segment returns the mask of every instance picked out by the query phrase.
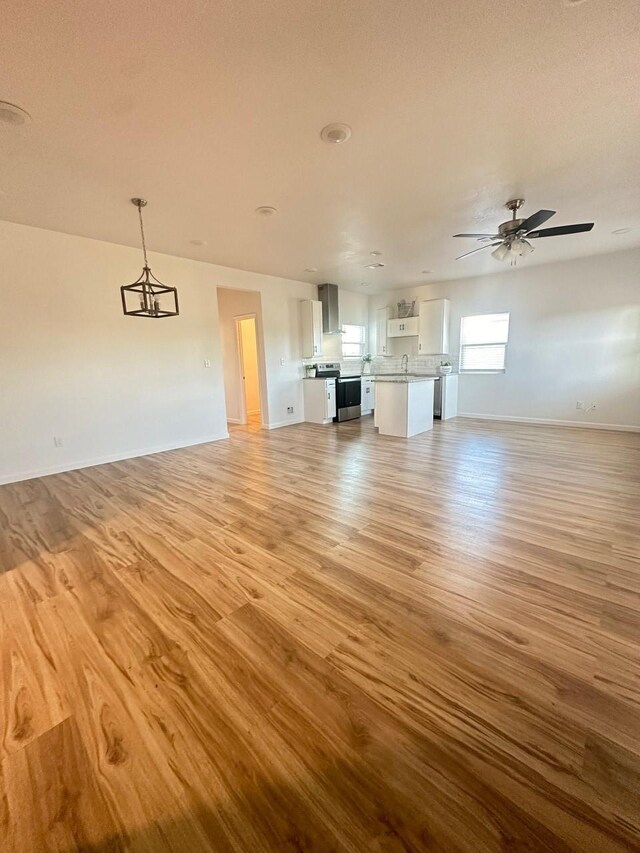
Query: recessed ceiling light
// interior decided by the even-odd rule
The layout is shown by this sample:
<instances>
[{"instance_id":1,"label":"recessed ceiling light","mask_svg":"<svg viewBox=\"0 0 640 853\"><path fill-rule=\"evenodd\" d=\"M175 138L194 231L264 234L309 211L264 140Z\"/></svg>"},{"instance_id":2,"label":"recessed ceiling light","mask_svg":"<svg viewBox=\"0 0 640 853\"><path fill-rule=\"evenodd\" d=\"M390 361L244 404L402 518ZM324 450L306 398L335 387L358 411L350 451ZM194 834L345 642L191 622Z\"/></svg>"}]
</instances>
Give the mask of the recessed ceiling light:
<instances>
[{"instance_id":1,"label":"recessed ceiling light","mask_svg":"<svg viewBox=\"0 0 640 853\"><path fill-rule=\"evenodd\" d=\"M318 271L318 269L316 268L305 268L305 272L310 273L314 273Z\"/></svg>"},{"instance_id":2,"label":"recessed ceiling light","mask_svg":"<svg viewBox=\"0 0 640 853\"><path fill-rule=\"evenodd\" d=\"M383 253L379 251L371 251L370 254L370 256L374 257L378 257L382 255Z\"/></svg>"},{"instance_id":3,"label":"recessed ceiling light","mask_svg":"<svg viewBox=\"0 0 640 853\"><path fill-rule=\"evenodd\" d=\"M427 269L423 269L422 271L421 269L421 273L426 275L427 274L431 274L432 272L432 271Z\"/></svg>"},{"instance_id":4,"label":"recessed ceiling light","mask_svg":"<svg viewBox=\"0 0 640 853\"><path fill-rule=\"evenodd\" d=\"M568 7L573 7L578 6L583 4L587 0L564 0L564 4Z\"/></svg>"},{"instance_id":5,"label":"recessed ceiling light","mask_svg":"<svg viewBox=\"0 0 640 853\"><path fill-rule=\"evenodd\" d=\"M260 206L255 209L255 213L260 216L265 217L269 217L274 215L278 212L276 208L271 206Z\"/></svg>"},{"instance_id":6,"label":"recessed ceiling light","mask_svg":"<svg viewBox=\"0 0 640 853\"><path fill-rule=\"evenodd\" d=\"M623 235L629 233L632 229L629 227L621 227L623 228L619 228L612 231L612 234L619 235Z\"/></svg>"},{"instance_id":7,"label":"recessed ceiling light","mask_svg":"<svg viewBox=\"0 0 640 853\"><path fill-rule=\"evenodd\" d=\"M341 144L348 140L351 136L351 128L347 125L343 123L331 123L323 128L320 134L322 140L327 143L332 144Z\"/></svg>"},{"instance_id":8,"label":"recessed ceiling light","mask_svg":"<svg viewBox=\"0 0 640 853\"><path fill-rule=\"evenodd\" d=\"M368 267L366 268L373 269L378 269L382 268L386 265L385 264L381 262L375 262L366 266Z\"/></svg>"},{"instance_id":9,"label":"recessed ceiling light","mask_svg":"<svg viewBox=\"0 0 640 853\"><path fill-rule=\"evenodd\" d=\"M16 105L6 102L0 100L0 122L12 125L23 125L28 123L31 121L31 117L28 112Z\"/></svg>"},{"instance_id":10,"label":"recessed ceiling light","mask_svg":"<svg viewBox=\"0 0 640 853\"><path fill-rule=\"evenodd\" d=\"M361 285L363 287L369 287L369 283L365 282L362 282Z\"/></svg>"},{"instance_id":11,"label":"recessed ceiling light","mask_svg":"<svg viewBox=\"0 0 640 853\"><path fill-rule=\"evenodd\" d=\"M206 241L199 239L194 239L190 241L191 245L199 247L205 246L207 245Z\"/></svg>"}]
</instances>

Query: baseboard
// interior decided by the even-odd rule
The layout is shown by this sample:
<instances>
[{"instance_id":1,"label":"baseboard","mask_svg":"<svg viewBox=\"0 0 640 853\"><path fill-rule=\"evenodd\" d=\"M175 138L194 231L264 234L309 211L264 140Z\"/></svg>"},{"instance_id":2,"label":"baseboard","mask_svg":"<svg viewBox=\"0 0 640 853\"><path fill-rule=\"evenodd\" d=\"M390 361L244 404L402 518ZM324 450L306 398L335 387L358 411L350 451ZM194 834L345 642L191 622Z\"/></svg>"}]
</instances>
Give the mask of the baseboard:
<instances>
[{"instance_id":1,"label":"baseboard","mask_svg":"<svg viewBox=\"0 0 640 853\"><path fill-rule=\"evenodd\" d=\"M228 432L221 435L207 437L181 444L173 444L133 450L122 453L112 454L81 461L29 471L17 472L6 475L0 475L0 485L8 484L67 472L109 463L119 461L190 447L213 442L229 438Z\"/></svg>"},{"instance_id":2,"label":"baseboard","mask_svg":"<svg viewBox=\"0 0 640 853\"><path fill-rule=\"evenodd\" d=\"M519 423L570 427L592 429L621 431L632 432L640 432L640 426L630 425L611 424L595 422L563 420L539 418L531 418L515 416L482 414L478 413L468 413L458 412L458 417L474 419L511 422Z\"/></svg>"},{"instance_id":3,"label":"baseboard","mask_svg":"<svg viewBox=\"0 0 640 853\"><path fill-rule=\"evenodd\" d=\"M245 423L240 419L227 417L226 420L229 423L238 425L242 425Z\"/></svg>"},{"instance_id":4,"label":"baseboard","mask_svg":"<svg viewBox=\"0 0 640 853\"><path fill-rule=\"evenodd\" d=\"M273 429L299 424L304 422L303 419L297 419L291 420L290 420L267 424L263 423L261 428L268 429Z\"/></svg>"}]
</instances>

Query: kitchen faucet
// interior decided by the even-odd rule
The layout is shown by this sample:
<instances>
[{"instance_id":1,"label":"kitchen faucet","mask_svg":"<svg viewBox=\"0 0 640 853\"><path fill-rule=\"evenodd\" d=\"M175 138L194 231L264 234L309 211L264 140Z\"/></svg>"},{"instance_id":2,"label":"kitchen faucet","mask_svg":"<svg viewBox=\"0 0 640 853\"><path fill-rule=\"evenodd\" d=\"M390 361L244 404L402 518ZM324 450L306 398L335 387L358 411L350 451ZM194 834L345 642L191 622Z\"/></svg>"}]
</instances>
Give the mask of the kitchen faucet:
<instances>
[{"instance_id":1,"label":"kitchen faucet","mask_svg":"<svg viewBox=\"0 0 640 853\"><path fill-rule=\"evenodd\" d=\"M408 372L408 363L409 357L406 353L402 355L401 364L402 369L406 375Z\"/></svg>"}]
</instances>

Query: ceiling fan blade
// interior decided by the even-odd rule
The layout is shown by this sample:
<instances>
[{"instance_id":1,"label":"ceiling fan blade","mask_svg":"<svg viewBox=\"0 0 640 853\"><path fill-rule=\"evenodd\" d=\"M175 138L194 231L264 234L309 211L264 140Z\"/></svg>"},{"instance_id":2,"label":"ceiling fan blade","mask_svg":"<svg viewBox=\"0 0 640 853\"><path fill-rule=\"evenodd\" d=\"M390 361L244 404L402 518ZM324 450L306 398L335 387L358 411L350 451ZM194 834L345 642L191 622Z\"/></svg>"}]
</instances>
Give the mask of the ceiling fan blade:
<instances>
[{"instance_id":1,"label":"ceiling fan blade","mask_svg":"<svg viewBox=\"0 0 640 853\"><path fill-rule=\"evenodd\" d=\"M470 233L468 234L459 234L453 235L453 237L474 238L492 238L498 236L493 234L488 234Z\"/></svg>"},{"instance_id":2,"label":"ceiling fan blade","mask_svg":"<svg viewBox=\"0 0 640 853\"><path fill-rule=\"evenodd\" d=\"M501 241L499 241L494 243L486 244L462 255L457 257L456 260L462 259L463 258L478 251L488 248L500 245Z\"/></svg>"},{"instance_id":3,"label":"ceiling fan blade","mask_svg":"<svg viewBox=\"0 0 640 853\"><path fill-rule=\"evenodd\" d=\"M556 211L546 210L543 209L531 215L522 223L518 229L518 231L524 231L528 232L532 230L537 229L548 220L555 215Z\"/></svg>"},{"instance_id":4,"label":"ceiling fan blade","mask_svg":"<svg viewBox=\"0 0 640 853\"><path fill-rule=\"evenodd\" d=\"M543 237L557 236L584 232L588 232L594 227L594 223L584 223L565 226L559 226L530 232L526 235L527 239Z\"/></svg>"}]
</instances>

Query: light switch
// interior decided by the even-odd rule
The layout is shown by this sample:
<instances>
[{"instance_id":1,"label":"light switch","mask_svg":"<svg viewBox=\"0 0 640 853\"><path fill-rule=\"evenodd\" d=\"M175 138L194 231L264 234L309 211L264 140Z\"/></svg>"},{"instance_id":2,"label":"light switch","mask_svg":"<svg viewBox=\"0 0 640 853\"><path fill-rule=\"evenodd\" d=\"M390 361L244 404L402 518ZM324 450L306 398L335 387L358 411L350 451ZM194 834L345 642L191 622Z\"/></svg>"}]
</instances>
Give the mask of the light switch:
<instances>
[{"instance_id":1,"label":"light switch","mask_svg":"<svg viewBox=\"0 0 640 853\"><path fill-rule=\"evenodd\" d=\"M283 358L280 358L280 366L285 366L285 358L281 357Z\"/></svg>"},{"instance_id":2,"label":"light switch","mask_svg":"<svg viewBox=\"0 0 640 853\"><path fill-rule=\"evenodd\" d=\"M208 359L204 359L204 366L205 368L209 368L211 367L211 363L210 359L206 358Z\"/></svg>"}]
</instances>

